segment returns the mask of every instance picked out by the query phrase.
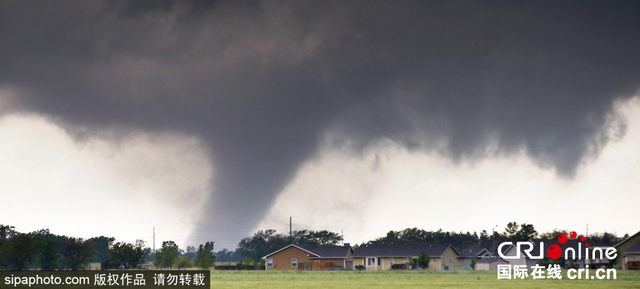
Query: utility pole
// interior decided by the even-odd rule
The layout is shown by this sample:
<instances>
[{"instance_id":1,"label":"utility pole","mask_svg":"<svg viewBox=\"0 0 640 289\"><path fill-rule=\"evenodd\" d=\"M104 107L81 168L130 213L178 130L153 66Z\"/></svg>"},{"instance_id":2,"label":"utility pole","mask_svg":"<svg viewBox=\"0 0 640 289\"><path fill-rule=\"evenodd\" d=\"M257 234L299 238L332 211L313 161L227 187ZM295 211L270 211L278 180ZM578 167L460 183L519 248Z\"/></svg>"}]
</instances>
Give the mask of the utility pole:
<instances>
[{"instance_id":1,"label":"utility pole","mask_svg":"<svg viewBox=\"0 0 640 289\"><path fill-rule=\"evenodd\" d=\"M341 229L341 233L342 237L341 236L342 241L342 245L344 248L344 231L345 230Z\"/></svg>"},{"instance_id":2,"label":"utility pole","mask_svg":"<svg viewBox=\"0 0 640 289\"><path fill-rule=\"evenodd\" d=\"M495 234L495 228L499 227L497 226L499 225L494 225L496 226L492 227L492 234L491 238L492 242L492 254L497 254L497 249L495 241L496 241Z\"/></svg>"},{"instance_id":3,"label":"utility pole","mask_svg":"<svg viewBox=\"0 0 640 289\"><path fill-rule=\"evenodd\" d=\"M588 237L588 222L586 225L586 232L585 237Z\"/></svg>"},{"instance_id":4,"label":"utility pole","mask_svg":"<svg viewBox=\"0 0 640 289\"><path fill-rule=\"evenodd\" d=\"M290 240L292 237L292 217L290 217Z\"/></svg>"},{"instance_id":5,"label":"utility pole","mask_svg":"<svg viewBox=\"0 0 640 289\"><path fill-rule=\"evenodd\" d=\"M155 254L155 226L153 226L153 251Z\"/></svg>"}]
</instances>

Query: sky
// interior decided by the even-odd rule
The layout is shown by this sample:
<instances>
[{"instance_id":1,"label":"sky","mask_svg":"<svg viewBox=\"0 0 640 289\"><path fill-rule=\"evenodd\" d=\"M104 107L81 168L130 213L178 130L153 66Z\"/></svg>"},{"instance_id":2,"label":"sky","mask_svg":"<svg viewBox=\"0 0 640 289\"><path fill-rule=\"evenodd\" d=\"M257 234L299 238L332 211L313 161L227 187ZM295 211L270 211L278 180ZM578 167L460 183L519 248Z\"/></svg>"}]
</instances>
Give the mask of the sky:
<instances>
[{"instance_id":1,"label":"sky","mask_svg":"<svg viewBox=\"0 0 640 289\"><path fill-rule=\"evenodd\" d=\"M296 229L344 231L346 242L359 243L407 227L453 231L503 230L507 222L533 223L541 233L555 228L599 232L636 233L639 229L628 216L638 201L640 110L640 22L637 1L491 2L470 1L420 2L296 1L68 1L62 2L2 1L0 9L0 53L0 196L3 200L0 223L14 225L20 232L48 228L54 233L83 237L106 235L125 241L144 239L151 246L155 225L157 245L164 240L175 240L183 247L215 240L217 249L234 248L238 241L259 229L287 230L290 216Z\"/></svg>"}]
</instances>

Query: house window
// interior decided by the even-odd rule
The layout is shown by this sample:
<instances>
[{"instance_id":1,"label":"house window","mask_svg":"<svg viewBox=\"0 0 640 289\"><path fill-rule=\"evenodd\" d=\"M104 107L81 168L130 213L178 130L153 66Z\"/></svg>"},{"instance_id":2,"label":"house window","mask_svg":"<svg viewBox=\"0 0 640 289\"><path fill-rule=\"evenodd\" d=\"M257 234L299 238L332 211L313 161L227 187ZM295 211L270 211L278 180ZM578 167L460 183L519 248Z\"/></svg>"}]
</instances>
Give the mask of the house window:
<instances>
[{"instance_id":1,"label":"house window","mask_svg":"<svg viewBox=\"0 0 640 289\"><path fill-rule=\"evenodd\" d=\"M410 262L409 257L405 257L404 262L404 264L409 264Z\"/></svg>"},{"instance_id":2,"label":"house window","mask_svg":"<svg viewBox=\"0 0 640 289\"><path fill-rule=\"evenodd\" d=\"M292 259L291 263L292 261L291 265L292 264L291 266L293 267L297 267L297 258L292 258L291 261Z\"/></svg>"},{"instance_id":3,"label":"house window","mask_svg":"<svg viewBox=\"0 0 640 289\"><path fill-rule=\"evenodd\" d=\"M368 266L375 266L375 258L368 258Z\"/></svg>"},{"instance_id":4,"label":"house window","mask_svg":"<svg viewBox=\"0 0 640 289\"><path fill-rule=\"evenodd\" d=\"M394 265L394 258L392 257L391 256L389 260L390 264L390 265Z\"/></svg>"},{"instance_id":5,"label":"house window","mask_svg":"<svg viewBox=\"0 0 640 289\"><path fill-rule=\"evenodd\" d=\"M268 258L267 261L267 267L273 267L273 260L272 258Z\"/></svg>"},{"instance_id":6,"label":"house window","mask_svg":"<svg viewBox=\"0 0 640 289\"><path fill-rule=\"evenodd\" d=\"M434 263L437 262L438 259L437 258L433 258L433 261Z\"/></svg>"},{"instance_id":7,"label":"house window","mask_svg":"<svg viewBox=\"0 0 640 289\"><path fill-rule=\"evenodd\" d=\"M378 257L378 264L376 265L380 266L381 264L381 257Z\"/></svg>"}]
</instances>

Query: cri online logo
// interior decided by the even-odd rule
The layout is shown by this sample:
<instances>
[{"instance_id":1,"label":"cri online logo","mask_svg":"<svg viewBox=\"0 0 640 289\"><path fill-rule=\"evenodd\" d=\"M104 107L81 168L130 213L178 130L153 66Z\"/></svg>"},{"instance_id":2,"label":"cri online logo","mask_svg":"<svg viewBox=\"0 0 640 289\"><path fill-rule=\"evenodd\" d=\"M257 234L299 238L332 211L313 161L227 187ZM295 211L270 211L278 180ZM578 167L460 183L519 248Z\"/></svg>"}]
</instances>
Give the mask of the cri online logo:
<instances>
[{"instance_id":1,"label":"cri online logo","mask_svg":"<svg viewBox=\"0 0 640 289\"><path fill-rule=\"evenodd\" d=\"M516 242L516 250L515 255L504 255L502 248L508 245L513 245L513 242L503 242L498 247L498 253L501 258L508 259L518 259L521 257L520 252L524 252L529 259L543 259L544 242L540 240L539 247L539 253L537 256L531 254L535 247L533 243L529 241L525 241L523 242ZM589 257L589 243L584 243L584 248L585 256L583 258L582 253L583 253L582 246L586 239L584 236L580 236L577 248L569 247L566 248L564 254L565 259L588 259ZM604 259L605 257L610 260L614 260L617 256L617 249L610 247L603 252L602 248L593 248L591 257L590 259ZM551 244L546 250L547 256L551 259L559 259L563 254L561 247L555 244ZM577 233L573 230L568 238L565 233L558 236L558 242L561 244L565 244L570 239L577 239Z\"/></svg>"}]
</instances>

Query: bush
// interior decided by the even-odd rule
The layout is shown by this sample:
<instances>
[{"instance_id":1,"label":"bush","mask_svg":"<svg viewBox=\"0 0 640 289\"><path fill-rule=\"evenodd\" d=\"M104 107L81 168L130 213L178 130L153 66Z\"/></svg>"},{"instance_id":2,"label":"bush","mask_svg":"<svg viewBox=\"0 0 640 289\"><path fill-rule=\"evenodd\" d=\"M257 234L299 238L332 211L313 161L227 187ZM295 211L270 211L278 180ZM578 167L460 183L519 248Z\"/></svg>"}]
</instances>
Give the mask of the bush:
<instances>
[{"instance_id":1,"label":"bush","mask_svg":"<svg viewBox=\"0 0 640 289\"><path fill-rule=\"evenodd\" d=\"M363 265L356 265L355 268L357 270L364 270L367 268Z\"/></svg>"},{"instance_id":2,"label":"bush","mask_svg":"<svg viewBox=\"0 0 640 289\"><path fill-rule=\"evenodd\" d=\"M429 255L428 256L424 250L423 250L420 255L418 259L417 257L417 262L419 267L424 269L428 269L430 264L431 258Z\"/></svg>"},{"instance_id":3,"label":"bush","mask_svg":"<svg viewBox=\"0 0 640 289\"><path fill-rule=\"evenodd\" d=\"M115 259L112 255L109 255L106 259L101 262L101 270L114 269L119 269L121 264L119 260Z\"/></svg>"},{"instance_id":4,"label":"bush","mask_svg":"<svg viewBox=\"0 0 640 289\"><path fill-rule=\"evenodd\" d=\"M391 269L405 269L407 268L405 264L393 264L391 267Z\"/></svg>"},{"instance_id":5,"label":"bush","mask_svg":"<svg viewBox=\"0 0 640 289\"><path fill-rule=\"evenodd\" d=\"M193 267L193 265L191 259L187 256L180 256L182 257L178 257L174 265L179 269Z\"/></svg>"}]
</instances>

